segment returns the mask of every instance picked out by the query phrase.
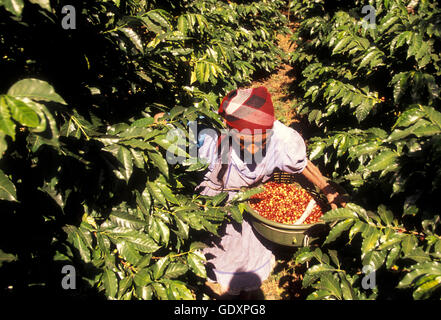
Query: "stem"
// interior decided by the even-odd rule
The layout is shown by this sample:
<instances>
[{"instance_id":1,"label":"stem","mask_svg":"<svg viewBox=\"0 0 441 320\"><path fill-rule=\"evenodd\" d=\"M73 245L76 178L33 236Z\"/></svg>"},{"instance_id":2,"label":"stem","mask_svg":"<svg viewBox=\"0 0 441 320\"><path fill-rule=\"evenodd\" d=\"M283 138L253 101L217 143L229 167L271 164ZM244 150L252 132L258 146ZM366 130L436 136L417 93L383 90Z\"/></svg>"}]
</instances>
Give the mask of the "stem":
<instances>
[{"instance_id":1,"label":"stem","mask_svg":"<svg viewBox=\"0 0 441 320\"><path fill-rule=\"evenodd\" d=\"M87 134L83 128L83 127L75 117L76 116L71 116L71 118L78 128L83 133L86 138L86 140L90 140L90 138Z\"/></svg>"},{"instance_id":2,"label":"stem","mask_svg":"<svg viewBox=\"0 0 441 320\"><path fill-rule=\"evenodd\" d=\"M173 255L172 255L168 257L173 258L185 255L193 252L195 250L189 250L189 251ZM155 259L155 260L163 258L164 257L158 257L154 256L150 259Z\"/></svg>"}]
</instances>

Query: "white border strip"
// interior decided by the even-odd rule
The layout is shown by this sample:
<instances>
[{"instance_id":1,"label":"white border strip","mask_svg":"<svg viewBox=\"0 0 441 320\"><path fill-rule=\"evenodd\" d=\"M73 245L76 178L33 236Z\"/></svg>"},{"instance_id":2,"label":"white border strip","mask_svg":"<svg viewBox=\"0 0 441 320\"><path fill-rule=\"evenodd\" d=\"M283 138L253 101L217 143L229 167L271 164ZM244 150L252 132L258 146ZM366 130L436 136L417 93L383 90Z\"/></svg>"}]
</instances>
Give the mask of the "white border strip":
<instances>
[{"instance_id":1,"label":"white border strip","mask_svg":"<svg viewBox=\"0 0 441 320\"><path fill-rule=\"evenodd\" d=\"M308 204L304 212L300 218L294 223L292 224L297 225L302 224L306 219L309 215L313 209L316 203L316 201L312 198Z\"/></svg>"}]
</instances>

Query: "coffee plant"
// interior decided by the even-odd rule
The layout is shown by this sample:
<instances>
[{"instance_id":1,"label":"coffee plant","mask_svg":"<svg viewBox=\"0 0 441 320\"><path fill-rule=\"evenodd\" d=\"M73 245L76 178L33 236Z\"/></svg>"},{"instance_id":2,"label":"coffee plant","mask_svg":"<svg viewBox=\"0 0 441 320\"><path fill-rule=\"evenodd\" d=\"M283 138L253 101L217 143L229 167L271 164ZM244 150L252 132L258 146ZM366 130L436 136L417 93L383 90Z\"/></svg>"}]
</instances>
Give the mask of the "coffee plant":
<instances>
[{"instance_id":1,"label":"coffee plant","mask_svg":"<svg viewBox=\"0 0 441 320\"><path fill-rule=\"evenodd\" d=\"M286 32L286 21L280 10L284 3L280 1L124 1L2 0L0 4L0 68L2 72L0 88L0 206L2 225L0 240L0 287L3 295L64 295L116 299L205 299L200 290L206 276L201 239L216 231L225 219L241 221L245 201L252 193L242 192L226 207L226 193L212 198L193 193L206 165L198 162L191 150L189 122L220 128L221 123L216 112L220 99L232 88L248 84L255 75L269 73L284 57L275 44L275 33ZM173 150L186 161L170 162L166 155L174 141L168 133L178 128L187 135L185 150ZM63 290L62 285L62 268L68 264L76 269L76 290ZM69 4L75 11L62 10Z\"/></svg>"},{"instance_id":2,"label":"coffee plant","mask_svg":"<svg viewBox=\"0 0 441 320\"><path fill-rule=\"evenodd\" d=\"M323 217L333 226L321 248L305 248L296 253L296 262L309 265L302 284L312 289L309 299L439 299L441 291L441 244L440 213L437 201L441 190L441 134L440 92L441 68L441 9L437 1L402 1L388 0L366 1L311 1L291 0L291 13L299 24L292 38L297 48L291 57L291 63L298 74L292 92L297 98L296 110L314 127L316 133L309 141L309 156L347 190L351 198L347 206L330 211ZM374 10L374 26L367 24L365 5ZM370 286L363 282L375 276L375 285Z\"/></svg>"}]
</instances>

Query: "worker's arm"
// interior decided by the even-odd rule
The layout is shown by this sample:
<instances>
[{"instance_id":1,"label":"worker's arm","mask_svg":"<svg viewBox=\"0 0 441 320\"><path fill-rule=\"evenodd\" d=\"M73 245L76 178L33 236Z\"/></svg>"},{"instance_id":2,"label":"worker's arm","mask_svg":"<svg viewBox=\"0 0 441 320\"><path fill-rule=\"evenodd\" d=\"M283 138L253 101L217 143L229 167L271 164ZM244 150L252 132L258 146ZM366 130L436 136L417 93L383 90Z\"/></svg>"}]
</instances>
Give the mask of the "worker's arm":
<instances>
[{"instance_id":1,"label":"worker's arm","mask_svg":"<svg viewBox=\"0 0 441 320\"><path fill-rule=\"evenodd\" d=\"M306 166L302 172L306 179L307 179L312 183L318 187L325 195L333 210L339 206L339 205L345 207L346 203L336 189L330 185L326 178L322 175L320 171L312 162L308 160Z\"/></svg>"}]
</instances>

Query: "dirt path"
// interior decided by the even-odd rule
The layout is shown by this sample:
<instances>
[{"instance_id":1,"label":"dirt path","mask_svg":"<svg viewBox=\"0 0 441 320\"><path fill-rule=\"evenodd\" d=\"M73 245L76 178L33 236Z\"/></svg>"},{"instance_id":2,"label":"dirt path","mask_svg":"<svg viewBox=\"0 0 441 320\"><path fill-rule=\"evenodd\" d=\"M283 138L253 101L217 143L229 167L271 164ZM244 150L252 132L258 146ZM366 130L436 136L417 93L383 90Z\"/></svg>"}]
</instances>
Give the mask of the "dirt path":
<instances>
[{"instance_id":1,"label":"dirt path","mask_svg":"<svg viewBox=\"0 0 441 320\"><path fill-rule=\"evenodd\" d=\"M263 86L267 88L271 95L275 111L276 118L288 126L297 121L295 118L295 113L292 107L295 102L289 95L290 88L290 84L295 80L292 73L293 69L289 64L282 63L276 71L266 78L253 82L251 87ZM291 40L291 34L279 35L277 37L279 47L285 52L290 54L294 49Z\"/></svg>"}]
</instances>

